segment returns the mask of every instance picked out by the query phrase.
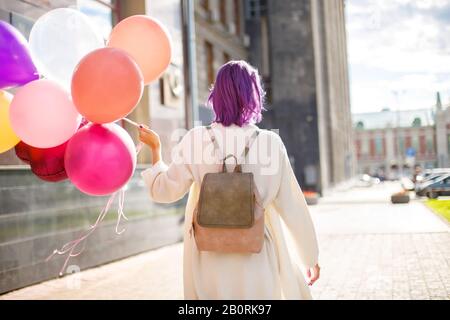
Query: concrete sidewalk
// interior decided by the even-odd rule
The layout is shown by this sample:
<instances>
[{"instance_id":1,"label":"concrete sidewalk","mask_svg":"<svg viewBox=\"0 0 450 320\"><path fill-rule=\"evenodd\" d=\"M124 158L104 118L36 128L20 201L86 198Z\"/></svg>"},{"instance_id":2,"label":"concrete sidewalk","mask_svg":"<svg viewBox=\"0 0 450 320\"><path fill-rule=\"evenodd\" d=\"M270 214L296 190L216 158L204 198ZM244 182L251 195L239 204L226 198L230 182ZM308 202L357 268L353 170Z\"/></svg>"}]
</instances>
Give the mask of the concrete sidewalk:
<instances>
[{"instance_id":1,"label":"concrete sidewalk","mask_svg":"<svg viewBox=\"0 0 450 320\"><path fill-rule=\"evenodd\" d=\"M370 188L358 188L336 193L320 200L319 205L310 207L319 237L322 272L321 278L312 288L313 298L320 299L450 299L450 237L448 225L434 215L418 199L404 205L393 205L389 203L389 195L398 189L399 185L395 183L386 183ZM35 285L0 296L0 299L182 299L182 244L176 244L62 278Z\"/></svg>"}]
</instances>

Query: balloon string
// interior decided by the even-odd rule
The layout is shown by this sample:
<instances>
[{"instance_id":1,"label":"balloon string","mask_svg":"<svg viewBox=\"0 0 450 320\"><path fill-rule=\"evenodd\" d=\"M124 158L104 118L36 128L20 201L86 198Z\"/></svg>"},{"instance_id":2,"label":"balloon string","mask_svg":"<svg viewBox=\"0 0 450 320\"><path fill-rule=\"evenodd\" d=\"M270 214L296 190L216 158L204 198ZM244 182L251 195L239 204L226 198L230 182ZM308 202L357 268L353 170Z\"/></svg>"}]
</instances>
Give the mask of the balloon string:
<instances>
[{"instance_id":1,"label":"balloon string","mask_svg":"<svg viewBox=\"0 0 450 320\"><path fill-rule=\"evenodd\" d=\"M119 196L118 201L118 214L116 226L115 231L118 235L122 234L125 230L125 228L119 231L119 226L122 218L128 220L124 213L125 187L112 194L109 198L105 206L101 211L97 218L96 222L92 225L91 225L86 233L80 237L65 244L59 250L55 249L49 257L47 257L45 261L48 262L53 256L58 255L63 255L68 253L59 274L61 276L63 275L68 263L70 258L79 256L84 250L86 246L87 239L98 227L104 219L108 212L117 195ZM143 143L141 141L136 147L136 154L138 155L143 147ZM75 251L80 244L84 246L77 252Z\"/></svg>"},{"instance_id":2,"label":"balloon string","mask_svg":"<svg viewBox=\"0 0 450 320\"><path fill-rule=\"evenodd\" d=\"M123 118L123 120L134 126L139 128L139 124L127 118Z\"/></svg>"},{"instance_id":3,"label":"balloon string","mask_svg":"<svg viewBox=\"0 0 450 320\"><path fill-rule=\"evenodd\" d=\"M122 216L125 220L128 220L123 211L124 201L124 196L125 192L122 188L119 193L118 210L118 215L116 227L115 231L118 235L122 234L125 230L125 228L124 228L120 231L118 231Z\"/></svg>"}]
</instances>

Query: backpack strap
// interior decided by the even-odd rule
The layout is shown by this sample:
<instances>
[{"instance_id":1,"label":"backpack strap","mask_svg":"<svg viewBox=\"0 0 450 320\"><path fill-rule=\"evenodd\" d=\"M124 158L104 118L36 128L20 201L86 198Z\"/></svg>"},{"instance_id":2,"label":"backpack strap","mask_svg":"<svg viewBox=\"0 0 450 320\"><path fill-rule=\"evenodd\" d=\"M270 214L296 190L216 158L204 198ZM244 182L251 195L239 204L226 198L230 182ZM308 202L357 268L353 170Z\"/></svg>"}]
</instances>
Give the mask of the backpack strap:
<instances>
[{"instance_id":1,"label":"backpack strap","mask_svg":"<svg viewBox=\"0 0 450 320\"><path fill-rule=\"evenodd\" d=\"M214 147L214 151L222 157L221 154L219 146L213 132L212 127L213 126L210 125L206 126L207 131L210 137L211 142L212 142Z\"/></svg>"},{"instance_id":2,"label":"backpack strap","mask_svg":"<svg viewBox=\"0 0 450 320\"><path fill-rule=\"evenodd\" d=\"M250 149L250 148L258 136L260 132L261 131L257 128L246 143L243 153L241 155L241 159L245 159L247 156ZM213 132L211 125L207 125L206 128L210 136L210 139L213 144L215 150L220 153L220 149ZM224 164L226 159L230 157L228 156L222 160ZM237 163L237 159L238 158L234 157L236 160L236 165Z\"/></svg>"},{"instance_id":3,"label":"backpack strap","mask_svg":"<svg viewBox=\"0 0 450 320\"><path fill-rule=\"evenodd\" d=\"M246 158L251 147L254 142L258 136L260 132L259 129L256 129L254 133L251 136L247 142L243 152L241 156L241 159L245 159Z\"/></svg>"},{"instance_id":4,"label":"backpack strap","mask_svg":"<svg viewBox=\"0 0 450 320\"><path fill-rule=\"evenodd\" d=\"M206 126L206 128L210 136L210 139L214 146L215 151L216 150L219 150L219 147L215 137L213 133L211 125L207 125L209 126Z\"/></svg>"}]
</instances>

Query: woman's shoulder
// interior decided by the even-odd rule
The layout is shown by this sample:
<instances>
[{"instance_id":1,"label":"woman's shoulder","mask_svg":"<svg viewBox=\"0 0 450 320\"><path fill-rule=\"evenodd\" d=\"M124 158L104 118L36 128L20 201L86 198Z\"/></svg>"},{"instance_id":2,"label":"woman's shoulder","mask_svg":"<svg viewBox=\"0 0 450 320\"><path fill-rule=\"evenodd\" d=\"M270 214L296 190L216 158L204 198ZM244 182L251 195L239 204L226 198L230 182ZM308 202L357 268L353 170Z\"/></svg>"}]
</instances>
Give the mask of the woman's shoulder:
<instances>
[{"instance_id":1,"label":"woman's shoulder","mask_svg":"<svg viewBox=\"0 0 450 320\"><path fill-rule=\"evenodd\" d=\"M256 125L252 124L253 125L249 125L250 128L259 131L258 138L260 140L264 140L267 142L278 145L281 147L284 147L283 141L279 135L278 130L274 129L266 129L260 128ZM214 129L214 126L206 125L196 126L188 130L184 136L184 140L190 141L191 139L195 140L195 136L201 138L207 131L208 127Z\"/></svg>"},{"instance_id":2,"label":"woman's shoulder","mask_svg":"<svg viewBox=\"0 0 450 320\"><path fill-rule=\"evenodd\" d=\"M284 149L284 144L279 134L278 130L274 129L258 129L259 131L259 137L266 140L267 142L279 147L280 149Z\"/></svg>"},{"instance_id":3,"label":"woman's shoulder","mask_svg":"<svg viewBox=\"0 0 450 320\"><path fill-rule=\"evenodd\" d=\"M258 128L259 134L260 136L264 136L274 140L282 141L280 137L277 129L266 129L260 128L256 126L254 127Z\"/></svg>"},{"instance_id":4,"label":"woman's shoulder","mask_svg":"<svg viewBox=\"0 0 450 320\"><path fill-rule=\"evenodd\" d=\"M195 138L196 137L202 137L202 136L206 130L206 126L196 126L192 128L187 130L183 138L185 140L190 140Z\"/></svg>"}]
</instances>

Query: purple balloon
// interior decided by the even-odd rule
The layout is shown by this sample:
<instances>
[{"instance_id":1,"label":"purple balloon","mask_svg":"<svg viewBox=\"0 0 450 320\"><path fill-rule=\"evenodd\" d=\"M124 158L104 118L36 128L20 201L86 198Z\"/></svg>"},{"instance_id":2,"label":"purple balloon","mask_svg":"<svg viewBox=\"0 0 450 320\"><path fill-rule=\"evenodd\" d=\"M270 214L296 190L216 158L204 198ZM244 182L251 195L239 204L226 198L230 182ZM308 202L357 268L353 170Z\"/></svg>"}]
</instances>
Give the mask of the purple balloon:
<instances>
[{"instance_id":1,"label":"purple balloon","mask_svg":"<svg viewBox=\"0 0 450 320\"><path fill-rule=\"evenodd\" d=\"M87 194L97 196L110 194L122 188L129 180L134 172L136 164L136 149L132 139L126 131L121 127L113 123L105 124L94 124L90 123L82 128L70 139L66 149L65 158L65 168L70 181L81 191Z\"/></svg>"},{"instance_id":2,"label":"purple balloon","mask_svg":"<svg viewBox=\"0 0 450 320\"><path fill-rule=\"evenodd\" d=\"M0 89L4 89L23 85L34 80L39 79L39 74L31 58L28 48L28 44L26 40L20 32L8 23L0 21Z\"/></svg>"}]
</instances>

